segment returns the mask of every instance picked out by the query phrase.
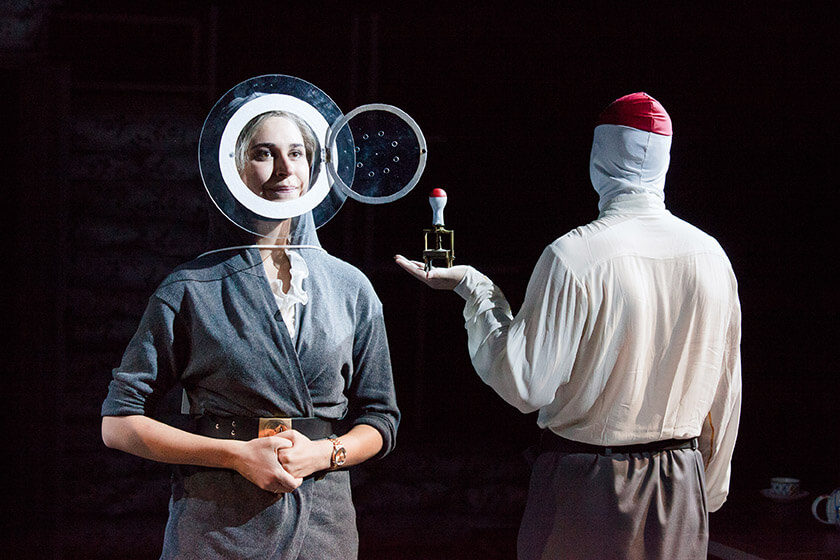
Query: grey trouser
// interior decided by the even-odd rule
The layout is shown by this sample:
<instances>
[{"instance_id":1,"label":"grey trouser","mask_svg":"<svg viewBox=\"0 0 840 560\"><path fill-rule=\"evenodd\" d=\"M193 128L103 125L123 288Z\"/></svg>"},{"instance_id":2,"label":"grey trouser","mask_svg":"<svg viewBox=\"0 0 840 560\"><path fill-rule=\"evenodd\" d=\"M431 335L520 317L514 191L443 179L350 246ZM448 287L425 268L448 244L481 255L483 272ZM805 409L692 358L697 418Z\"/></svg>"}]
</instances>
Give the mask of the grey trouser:
<instances>
[{"instance_id":1,"label":"grey trouser","mask_svg":"<svg viewBox=\"0 0 840 560\"><path fill-rule=\"evenodd\" d=\"M689 449L610 455L583 453L542 452L533 465L528 497L518 540L518 556L520 560L575 559L703 560L707 558L708 534L708 514L705 494L703 461L700 451Z\"/></svg>"}]
</instances>

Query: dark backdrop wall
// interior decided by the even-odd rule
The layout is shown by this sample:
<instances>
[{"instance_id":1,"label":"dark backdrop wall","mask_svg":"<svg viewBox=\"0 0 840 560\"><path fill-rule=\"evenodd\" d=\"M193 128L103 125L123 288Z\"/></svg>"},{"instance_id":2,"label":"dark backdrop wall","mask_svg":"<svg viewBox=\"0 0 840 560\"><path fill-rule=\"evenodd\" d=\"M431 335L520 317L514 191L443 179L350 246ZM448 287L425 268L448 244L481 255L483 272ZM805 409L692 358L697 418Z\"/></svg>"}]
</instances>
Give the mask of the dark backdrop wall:
<instances>
[{"instance_id":1,"label":"dark backdrop wall","mask_svg":"<svg viewBox=\"0 0 840 560\"><path fill-rule=\"evenodd\" d=\"M753 496L775 475L798 476L808 490L821 493L839 485L836 410L839 391L834 342L838 312L832 281L836 248L834 146L836 72L831 69L837 50L827 14L799 4L766 5L760 10L639 5L627 10L542 1L504 10L443 8L424 4L355 7L281 5L275 2L154 2L127 8L104 2L12 1L3 7L2 97L6 249L4 337L10 344L3 380L8 457L14 476L7 477L8 549L25 548L37 557L155 557L167 499L167 468L105 449L99 438L99 410L110 376L154 286L171 268L203 251L209 212L195 157L202 120L225 90L252 76L277 72L304 78L328 93L345 112L363 103L384 102L403 108L419 123L429 143L428 167L417 189L398 202L373 208L350 201L319 233L326 248L368 273L385 306L398 394L404 417L397 453L353 473L364 551L390 559L408 543L423 557L457 557L458 543L480 540L501 559L510 553L528 479L521 453L537 436L533 415L522 416L499 400L473 373L466 350L459 297L426 290L399 271L390 259L397 252L419 258L430 215L426 193L436 186L448 191L447 224L456 230L457 261L475 266L496 280L517 309L536 258L548 242L597 215L597 198L588 181L588 159L594 116L622 94L644 90L664 103L676 128L665 198L670 211L717 236L733 262L742 297L744 406L732 477L732 496Z\"/></svg>"}]
</instances>

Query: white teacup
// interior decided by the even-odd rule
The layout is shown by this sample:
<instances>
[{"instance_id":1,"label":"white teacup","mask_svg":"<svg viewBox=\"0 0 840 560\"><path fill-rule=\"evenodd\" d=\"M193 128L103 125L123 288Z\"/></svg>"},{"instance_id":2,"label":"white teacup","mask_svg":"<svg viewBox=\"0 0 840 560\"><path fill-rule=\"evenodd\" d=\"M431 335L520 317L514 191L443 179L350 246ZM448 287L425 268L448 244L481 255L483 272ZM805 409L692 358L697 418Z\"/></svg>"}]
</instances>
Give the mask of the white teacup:
<instances>
[{"instance_id":1,"label":"white teacup","mask_svg":"<svg viewBox=\"0 0 840 560\"><path fill-rule=\"evenodd\" d=\"M771 479L771 485L770 490L772 494L782 497L788 497L793 496L799 493L800 485L799 479L786 477L775 477Z\"/></svg>"},{"instance_id":2,"label":"white teacup","mask_svg":"<svg viewBox=\"0 0 840 560\"><path fill-rule=\"evenodd\" d=\"M834 490L831 494L822 495L816 498L812 504L812 513L815 518L822 523L831 525L835 525L840 530L840 488ZM821 508L819 506L824 499L826 503L824 510L825 512L825 520L820 515Z\"/></svg>"}]
</instances>

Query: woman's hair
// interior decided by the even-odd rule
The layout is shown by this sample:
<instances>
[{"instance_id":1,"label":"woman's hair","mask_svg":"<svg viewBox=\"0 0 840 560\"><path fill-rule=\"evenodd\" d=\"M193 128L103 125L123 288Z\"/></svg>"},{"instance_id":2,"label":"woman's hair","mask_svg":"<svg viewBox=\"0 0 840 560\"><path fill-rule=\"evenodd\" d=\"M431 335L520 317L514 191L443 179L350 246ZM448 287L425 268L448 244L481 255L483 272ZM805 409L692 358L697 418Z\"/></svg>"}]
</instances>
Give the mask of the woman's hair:
<instances>
[{"instance_id":1,"label":"woman's hair","mask_svg":"<svg viewBox=\"0 0 840 560\"><path fill-rule=\"evenodd\" d=\"M299 129L303 138L307 161L311 172L314 156L319 147L318 141L314 133L307 123L300 117L293 113L281 110L272 110L258 115L252 118L242 129L236 143L235 150L235 160L237 171L241 172L244 167L246 161L248 148L253 137L260 125L269 118L276 117L280 117L285 118L293 122Z\"/></svg>"}]
</instances>

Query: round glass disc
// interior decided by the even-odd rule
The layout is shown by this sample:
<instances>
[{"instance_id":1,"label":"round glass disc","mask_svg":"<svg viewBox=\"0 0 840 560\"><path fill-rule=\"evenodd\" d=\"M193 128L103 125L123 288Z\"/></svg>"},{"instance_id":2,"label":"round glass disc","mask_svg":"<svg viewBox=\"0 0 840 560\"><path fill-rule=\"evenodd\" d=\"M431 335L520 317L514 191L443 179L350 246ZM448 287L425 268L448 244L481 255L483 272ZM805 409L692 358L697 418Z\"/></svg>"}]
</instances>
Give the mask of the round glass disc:
<instances>
[{"instance_id":1,"label":"round glass disc","mask_svg":"<svg viewBox=\"0 0 840 560\"><path fill-rule=\"evenodd\" d=\"M424 169L427 157L427 146L421 130L414 120L403 111L393 106L384 104L367 104L355 109L336 121L330 128L327 143L331 146L327 166L327 172L345 195L364 203L379 204L390 202L405 196L418 182ZM354 161L351 180L347 180L347 169L338 163ZM353 142L342 140L349 136Z\"/></svg>"},{"instance_id":2,"label":"round glass disc","mask_svg":"<svg viewBox=\"0 0 840 560\"><path fill-rule=\"evenodd\" d=\"M349 131L332 136L330 151L346 155L331 162L332 173L324 172L330 125L343 117L337 106L324 92L304 80L284 75L267 75L248 79L228 91L214 106L205 121L199 142L199 164L203 182L213 202L225 216L238 226L260 236L259 223L280 221L312 211L316 227L326 223L340 208L346 197L341 188L333 188L332 176L340 177L344 181L352 181L354 167L352 137ZM242 180L237 165L237 142L249 122L257 116L272 112L279 112L294 115L306 126L314 139L315 147L312 151L308 191L294 200L274 201L266 200L249 189Z\"/></svg>"}]
</instances>

